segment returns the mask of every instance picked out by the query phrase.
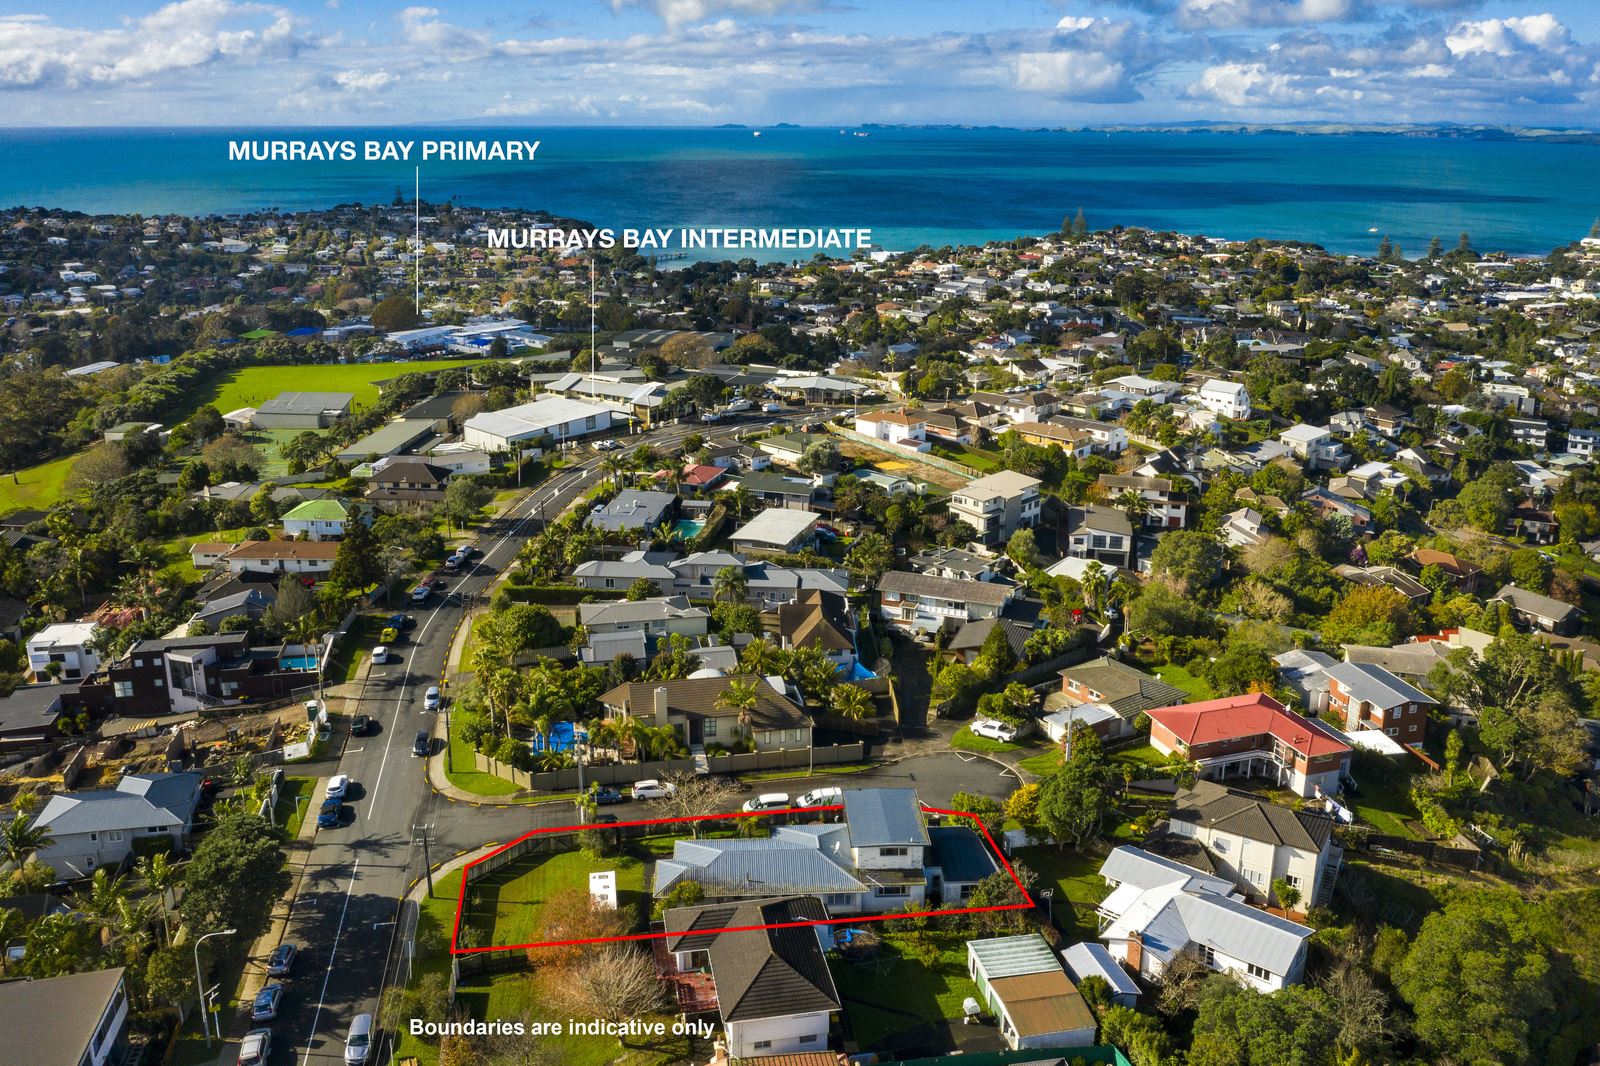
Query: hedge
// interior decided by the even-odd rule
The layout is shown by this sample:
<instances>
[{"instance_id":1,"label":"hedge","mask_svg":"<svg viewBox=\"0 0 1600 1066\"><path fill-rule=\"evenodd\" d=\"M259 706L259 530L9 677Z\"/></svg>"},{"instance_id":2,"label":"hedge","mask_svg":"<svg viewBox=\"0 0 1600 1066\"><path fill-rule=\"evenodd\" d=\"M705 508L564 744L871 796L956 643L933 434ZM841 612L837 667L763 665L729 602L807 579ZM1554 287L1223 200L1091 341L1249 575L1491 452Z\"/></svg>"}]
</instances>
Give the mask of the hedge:
<instances>
[{"instance_id":1,"label":"hedge","mask_svg":"<svg viewBox=\"0 0 1600 1066\"><path fill-rule=\"evenodd\" d=\"M494 597L503 596L511 602L553 605L571 605L589 601L622 600L626 594L626 589L590 589L573 586L558 586L506 583L495 592Z\"/></svg>"}]
</instances>

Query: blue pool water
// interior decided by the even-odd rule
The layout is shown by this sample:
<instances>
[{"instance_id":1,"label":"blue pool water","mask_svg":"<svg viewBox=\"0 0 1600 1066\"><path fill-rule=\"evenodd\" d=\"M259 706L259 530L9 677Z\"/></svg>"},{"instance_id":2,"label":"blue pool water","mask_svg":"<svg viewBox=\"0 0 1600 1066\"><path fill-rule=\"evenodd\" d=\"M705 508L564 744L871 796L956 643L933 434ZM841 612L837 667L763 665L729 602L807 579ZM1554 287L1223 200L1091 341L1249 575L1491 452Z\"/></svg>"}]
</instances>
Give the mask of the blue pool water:
<instances>
[{"instance_id":1,"label":"blue pool water","mask_svg":"<svg viewBox=\"0 0 1600 1066\"><path fill-rule=\"evenodd\" d=\"M674 522L672 528L673 535L678 538L687 541L699 535L703 530L706 523L702 520L681 519Z\"/></svg>"},{"instance_id":2,"label":"blue pool water","mask_svg":"<svg viewBox=\"0 0 1600 1066\"><path fill-rule=\"evenodd\" d=\"M317 658L313 656L298 656L280 658L280 668L286 670L299 670L312 671L317 669Z\"/></svg>"},{"instance_id":3,"label":"blue pool water","mask_svg":"<svg viewBox=\"0 0 1600 1066\"><path fill-rule=\"evenodd\" d=\"M560 722L554 724L548 737L536 734L531 744L532 749L537 752L544 752L548 741L548 751L557 752L570 752L574 750L576 739L587 739L587 734L575 730L573 722Z\"/></svg>"}]
</instances>

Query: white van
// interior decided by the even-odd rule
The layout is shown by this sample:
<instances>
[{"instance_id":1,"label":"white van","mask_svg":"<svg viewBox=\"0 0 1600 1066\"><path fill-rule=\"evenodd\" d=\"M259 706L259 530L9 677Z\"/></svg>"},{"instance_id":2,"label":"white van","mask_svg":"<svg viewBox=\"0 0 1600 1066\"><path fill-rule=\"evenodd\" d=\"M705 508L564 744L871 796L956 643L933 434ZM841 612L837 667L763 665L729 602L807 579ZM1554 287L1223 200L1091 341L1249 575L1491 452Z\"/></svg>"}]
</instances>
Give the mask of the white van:
<instances>
[{"instance_id":1,"label":"white van","mask_svg":"<svg viewBox=\"0 0 1600 1066\"><path fill-rule=\"evenodd\" d=\"M766 811L787 809L791 807L790 797L785 793L766 793L745 802L741 807L744 812Z\"/></svg>"},{"instance_id":2,"label":"white van","mask_svg":"<svg viewBox=\"0 0 1600 1066\"><path fill-rule=\"evenodd\" d=\"M795 805L800 808L810 808L842 804L842 788L829 786L812 790L801 795L796 801Z\"/></svg>"}]
</instances>

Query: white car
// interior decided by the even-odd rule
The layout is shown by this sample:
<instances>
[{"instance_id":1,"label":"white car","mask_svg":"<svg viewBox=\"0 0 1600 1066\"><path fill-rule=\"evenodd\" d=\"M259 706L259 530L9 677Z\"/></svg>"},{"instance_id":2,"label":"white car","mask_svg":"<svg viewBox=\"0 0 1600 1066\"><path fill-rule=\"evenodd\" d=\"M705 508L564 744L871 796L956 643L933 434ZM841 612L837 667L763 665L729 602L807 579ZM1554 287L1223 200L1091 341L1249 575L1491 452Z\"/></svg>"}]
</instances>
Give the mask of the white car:
<instances>
[{"instance_id":1,"label":"white car","mask_svg":"<svg viewBox=\"0 0 1600 1066\"><path fill-rule=\"evenodd\" d=\"M836 786L828 786L815 789L801 795L795 802L796 806L802 808L812 808L833 805L842 803L842 789Z\"/></svg>"},{"instance_id":2,"label":"white car","mask_svg":"<svg viewBox=\"0 0 1600 1066\"><path fill-rule=\"evenodd\" d=\"M325 789L325 799L342 800L347 793L350 783L349 775L339 774L330 778Z\"/></svg>"},{"instance_id":3,"label":"white car","mask_svg":"<svg viewBox=\"0 0 1600 1066\"><path fill-rule=\"evenodd\" d=\"M381 665L387 663L389 658L389 648L385 645L380 645L373 648L371 655L373 665Z\"/></svg>"},{"instance_id":4,"label":"white car","mask_svg":"<svg viewBox=\"0 0 1600 1066\"><path fill-rule=\"evenodd\" d=\"M424 707L425 711L435 711L439 709L441 702L441 696L440 689L436 686L430 686L426 691L424 697Z\"/></svg>"},{"instance_id":5,"label":"white car","mask_svg":"<svg viewBox=\"0 0 1600 1066\"><path fill-rule=\"evenodd\" d=\"M762 405L762 412L769 414L781 413L782 409L781 405L775 402L770 402Z\"/></svg>"},{"instance_id":6,"label":"white car","mask_svg":"<svg viewBox=\"0 0 1600 1066\"><path fill-rule=\"evenodd\" d=\"M785 793L769 793L760 795L745 802L742 806L742 810L748 813L752 812L788 809L792 804L789 796Z\"/></svg>"},{"instance_id":7,"label":"white car","mask_svg":"<svg viewBox=\"0 0 1600 1066\"><path fill-rule=\"evenodd\" d=\"M654 779L646 779L634 783L632 787L632 797L636 800L643 800L662 799L674 795L676 791L676 786L670 782L666 782Z\"/></svg>"},{"instance_id":8,"label":"white car","mask_svg":"<svg viewBox=\"0 0 1600 1066\"><path fill-rule=\"evenodd\" d=\"M1016 728L998 720L981 718L976 720L970 725L970 732L974 735L1008 743L1017 739L1019 732Z\"/></svg>"}]
</instances>

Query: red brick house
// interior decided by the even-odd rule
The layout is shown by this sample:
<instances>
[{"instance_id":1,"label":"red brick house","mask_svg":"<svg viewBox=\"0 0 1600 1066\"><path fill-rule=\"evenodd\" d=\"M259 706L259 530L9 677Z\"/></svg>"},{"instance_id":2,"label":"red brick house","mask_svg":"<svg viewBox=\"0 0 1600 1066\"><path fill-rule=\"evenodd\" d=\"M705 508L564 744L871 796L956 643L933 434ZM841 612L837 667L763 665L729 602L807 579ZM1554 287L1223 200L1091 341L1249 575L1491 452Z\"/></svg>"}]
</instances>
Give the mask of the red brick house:
<instances>
[{"instance_id":1,"label":"red brick house","mask_svg":"<svg viewBox=\"0 0 1600 1066\"><path fill-rule=\"evenodd\" d=\"M1348 772L1352 751L1328 726L1290 711L1270 696L1254 693L1195 703L1147 710L1151 723L1150 745L1163 754L1178 754L1200 765L1200 777L1217 780L1235 777L1267 777L1303 797L1338 792L1340 777Z\"/></svg>"}]
</instances>

